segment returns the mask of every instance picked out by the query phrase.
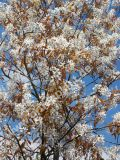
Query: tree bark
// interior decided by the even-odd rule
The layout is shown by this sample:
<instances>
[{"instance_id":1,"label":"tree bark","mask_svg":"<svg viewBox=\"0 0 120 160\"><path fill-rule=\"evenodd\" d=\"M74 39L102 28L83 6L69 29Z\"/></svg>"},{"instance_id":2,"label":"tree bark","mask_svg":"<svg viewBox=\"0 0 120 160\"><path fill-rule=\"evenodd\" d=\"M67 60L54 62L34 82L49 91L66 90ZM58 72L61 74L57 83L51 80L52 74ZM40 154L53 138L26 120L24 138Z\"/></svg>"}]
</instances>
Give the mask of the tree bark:
<instances>
[{"instance_id":1,"label":"tree bark","mask_svg":"<svg viewBox=\"0 0 120 160\"><path fill-rule=\"evenodd\" d=\"M55 145L54 151L53 160L59 160L59 149L58 145Z\"/></svg>"}]
</instances>

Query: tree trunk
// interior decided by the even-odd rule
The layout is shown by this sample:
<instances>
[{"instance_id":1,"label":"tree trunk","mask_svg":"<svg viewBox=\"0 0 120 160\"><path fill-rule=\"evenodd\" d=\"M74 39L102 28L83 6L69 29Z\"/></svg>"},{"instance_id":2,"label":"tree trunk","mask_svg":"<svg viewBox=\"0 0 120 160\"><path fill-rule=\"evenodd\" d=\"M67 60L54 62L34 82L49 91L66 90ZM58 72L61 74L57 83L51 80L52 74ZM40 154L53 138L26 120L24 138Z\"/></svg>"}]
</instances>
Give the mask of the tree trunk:
<instances>
[{"instance_id":1,"label":"tree trunk","mask_svg":"<svg viewBox=\"0 0 120 160\"><path fill-rule=\"evenodd\" d=\"M59 160L59 149L58 145L55 145L54 152L53 160Z\"/></svg>"}]
</instances>

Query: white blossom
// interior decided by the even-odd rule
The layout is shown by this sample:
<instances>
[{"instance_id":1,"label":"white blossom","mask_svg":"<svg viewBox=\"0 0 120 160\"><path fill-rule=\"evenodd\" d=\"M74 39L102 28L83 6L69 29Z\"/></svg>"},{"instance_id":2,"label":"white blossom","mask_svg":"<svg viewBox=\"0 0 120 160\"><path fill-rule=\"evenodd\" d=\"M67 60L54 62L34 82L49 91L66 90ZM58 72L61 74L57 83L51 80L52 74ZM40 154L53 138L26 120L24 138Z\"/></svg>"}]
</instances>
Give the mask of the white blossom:
<instances>
[{"instance_id":1,"label":"white blossom","mask_svg":"<svg viewBox=\"0 0 120 160\"><path fill-rule=\"evenodd\" d=\"M69 43L62 35L57 37L53 37L50 39L48 39L47 43L48 41L48 47L49 49L53 49L54 47L54 49L61 48L59 49L67 48L69 45Z\"/></svg>"},{"instance_id":2,"label":"white blossom","mask_svg":"<svg viewBox=\"0 0 120 160\"><path fill-rule=\"evenodd\" d=\"M94 91L97 91L101 93L101 95L105 96L110 97L111 93L107 86L104 86L100 84L96 84L94 87Z\"/></svg>"},{"instance_id":3,"label":"white blossom","mask_svg":"<svg viewBox=\"0 0 120 160\"><path fill-rule=\"evenodd\" d=\"M116 113L113 117L113 122L120 122L120 112Z\"/></svg>"},{"instance_id":4,"label":"white blossom","mask_svg":"<svg viewBox=\"0 0 120 160\"><path fill-rule=\"evenodd\" d=\"M28 37L24 39L24 44L30 47L30 46L34 44L34 39L29 37Z\"/></svg>"}]
</instances>

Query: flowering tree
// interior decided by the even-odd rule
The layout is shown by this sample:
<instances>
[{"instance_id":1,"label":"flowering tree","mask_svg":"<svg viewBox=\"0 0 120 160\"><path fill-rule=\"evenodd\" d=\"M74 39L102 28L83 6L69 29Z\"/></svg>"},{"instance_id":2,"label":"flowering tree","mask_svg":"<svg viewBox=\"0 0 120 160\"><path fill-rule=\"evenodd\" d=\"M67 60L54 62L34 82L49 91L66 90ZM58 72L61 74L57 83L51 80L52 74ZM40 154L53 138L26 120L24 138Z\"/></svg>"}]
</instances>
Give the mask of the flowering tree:
<instances>
[{"instance_id":1,"label":"flowering tree","mask_svg":"<svg viewBox=\"0 0 120 160\"><path fill-rule=\"evenodd\" d=\"M120 112L113 115L113 120L105 123L105 119L108 114L109 110L114 109L116 105L120 102L120 89L111 87L111 85L120 78L120 73L117 69L116 64L119 60L119 49L117 46L117 41L119 37L119 28L120 22L115 13L115 9L110 9L111 1L107 0L18 0L10 0L5 3L0 3L0 22L4 29L0 42L0 80L2 83L0 95L0 158L2 160L56 160L101 160L105 157L109 160L116 160L120 158L119 136L120 132ZM105 144L106 140L105 131L116 139L111 146L107 148ZM90 85L93 91L87 90ZM85 78L88 78L89 82L86 84Z\"/></svg>"}]
</instances>

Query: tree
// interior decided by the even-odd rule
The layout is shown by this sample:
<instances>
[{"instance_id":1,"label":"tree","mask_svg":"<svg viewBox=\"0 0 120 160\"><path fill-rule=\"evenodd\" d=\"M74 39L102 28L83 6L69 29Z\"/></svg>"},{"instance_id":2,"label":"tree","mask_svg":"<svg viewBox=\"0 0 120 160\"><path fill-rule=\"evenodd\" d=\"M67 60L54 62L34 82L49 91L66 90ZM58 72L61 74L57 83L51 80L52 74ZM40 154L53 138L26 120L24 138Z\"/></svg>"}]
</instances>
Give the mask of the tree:
<instances>
[{"instance_id":1,"label":"tree","mask_svg":"<svg viewBox=\"0 0 120 160\"><path fill-rule=\"evenodd\" d=\"M4 29L1 40L0 47L0 55L1 59L0 64L0 79L1 83L0 106L0 122L1 126L0 139L0 156L1 160L35 160L39 159L44 160L83 160L101 160L105 157L112 160L119 159L120 155L119 139L120 129L120 111L113 115L113 120L106 123L105 117L108 116L109 110L114 109L116 105L120 103L120 90L110 86L115 82L119 80L120 74L116 64L119 60L119 47L117 47L117 41L119 37L119 27L120 23L119 19L116 15L115 8L110 8L110 0L46 0L10 0L5 3L0 3L0 14L1 24ZM107 143L106 132L116 139L111 142L112 146L107 148L105 144ZM88 87L91 87L92 91L88 91Z\"/></svg>"}]
</instances>

